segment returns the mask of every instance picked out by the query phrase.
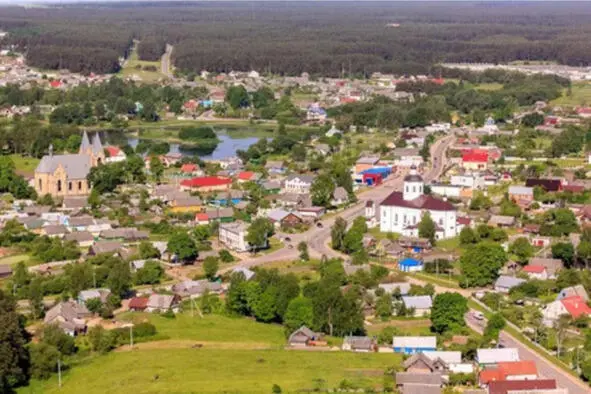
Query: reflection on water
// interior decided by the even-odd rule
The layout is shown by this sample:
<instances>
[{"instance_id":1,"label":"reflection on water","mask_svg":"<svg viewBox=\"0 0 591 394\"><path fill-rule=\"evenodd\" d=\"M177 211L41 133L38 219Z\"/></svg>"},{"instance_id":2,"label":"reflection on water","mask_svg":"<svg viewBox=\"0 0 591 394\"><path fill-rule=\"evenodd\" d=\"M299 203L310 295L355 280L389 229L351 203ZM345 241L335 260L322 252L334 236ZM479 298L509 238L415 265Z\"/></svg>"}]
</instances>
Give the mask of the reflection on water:
<instances>
[{"instance_id":1,"label":"reflection on water","mask_svg":"<svg viewBox=\"0 0 591 394\"><path fill-rule=\"evenodd\" d=\"M218 134L219 143L213 152L204 152L192 147L176 143L170 143L170 149L169 153L180 153L189 156L198 156L204 159L215 160L219 160L235 156L237 150L245 150L258 141L258 137L232 138L225 134ZM140 139L136 137L132 137L120 132L108 132L101 135L102 140L110 144L121 145L127 144L135 149Z\"/></svg>"}]
</instances>

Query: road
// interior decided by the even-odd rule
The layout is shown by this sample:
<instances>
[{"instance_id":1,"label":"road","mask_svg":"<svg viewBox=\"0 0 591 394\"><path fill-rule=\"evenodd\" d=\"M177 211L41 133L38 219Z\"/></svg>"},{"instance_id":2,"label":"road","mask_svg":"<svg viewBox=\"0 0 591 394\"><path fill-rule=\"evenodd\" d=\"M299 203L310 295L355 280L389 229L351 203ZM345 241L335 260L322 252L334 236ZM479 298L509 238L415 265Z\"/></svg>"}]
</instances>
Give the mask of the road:
<instances>
[{"instance_id":1,"label":"road","mask_svg":"<svg viewBox=\"0 0 591 394\"><path fill-rule=\"evenodd\" d=\"M163 74L169 78L173 78L173 75L170 68L171 64L171 55L173 50L173 46L169 44L166 44L166 50L164 54L162 55L161 60L161 70L162 74Z\"/></svg>"},{"instance_id":2,"label":"road","mask_svg":"<svg viewBox=\"0 0 591 394\"><path fill-rule=\"evenodd\" d=\"M270 262L283 261L292 261L298 259L299 253L295 247L301 240L308 244L310 257L319 258L323 255L330 257L341 257L345 256L327 246L330 238L330 228L338 216L350 221L364 213L365 204L369 199L379 203L392 192L401 188L403 181L403 174L397 174L381 184L358 196L358 203L335 216L322 221L323 228L314 227L301 234L290 234L292 249L286 247L266 255L247 259L227 270L239 267L249 268ZM431 149L431 161L437 165L431 168L422 176L427 183L438 178L442 173L447 162L446 151L455 139L452 135L433 142Z\"/></svg>"},{"instance_id":3,"label":"road","mask_svg":"<svg viewBox=\"0 0 591 394\"><path fill-rule=\"evenodd\" d=\"M519 353L520 360L529 361L535 361L539 376L543 378L555 379L559 387L568 389L569 394L583 394L591 392L591 388L581 380L567 373L550 362L532 350L505 331L502 331L499 338L500 344L507 348L517 348ZM486 320L478 320L474 318L473 310L466 314L465 319L469 327L482 334L484 328L486 324Z\"/></svg>"}]
</instances>

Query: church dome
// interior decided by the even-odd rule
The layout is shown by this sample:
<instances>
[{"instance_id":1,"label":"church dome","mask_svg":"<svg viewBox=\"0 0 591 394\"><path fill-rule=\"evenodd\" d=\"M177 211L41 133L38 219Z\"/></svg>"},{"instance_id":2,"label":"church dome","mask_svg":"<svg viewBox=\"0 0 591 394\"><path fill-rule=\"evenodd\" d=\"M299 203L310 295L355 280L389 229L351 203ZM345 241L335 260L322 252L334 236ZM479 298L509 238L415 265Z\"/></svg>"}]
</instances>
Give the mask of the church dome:
<instances>
[{"instance_id":1,"label":"church dome","mask_svg":"<svg viewBox=\"0 0 591 394\"><path fill-rule=\"evenodd\" d=\"M413 165L410 170L409 174L407 174L404 178L404 182L423 182L423 178L417 173L417 167Z\"/></svg>"}]
</instances>

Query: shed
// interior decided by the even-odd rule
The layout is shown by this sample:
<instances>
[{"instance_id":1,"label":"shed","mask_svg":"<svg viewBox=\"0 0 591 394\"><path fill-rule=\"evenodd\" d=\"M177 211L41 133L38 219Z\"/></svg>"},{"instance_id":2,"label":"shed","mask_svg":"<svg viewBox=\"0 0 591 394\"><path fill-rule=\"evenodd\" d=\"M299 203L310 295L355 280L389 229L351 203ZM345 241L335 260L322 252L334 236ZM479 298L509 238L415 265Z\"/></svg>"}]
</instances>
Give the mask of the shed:
<instances>
[{"instance_id":1,"label":"shed","mask_svg":"<svg viewBox=\"0 0 591 394\"><path fill-rule=\"evenodd\" d=\"M420 261L416 259L408 257L403 259L398 262L399 268L401 271L406 272L411 272L422 271L423 269L423 263Z\"/></svg>"}]
</instances>

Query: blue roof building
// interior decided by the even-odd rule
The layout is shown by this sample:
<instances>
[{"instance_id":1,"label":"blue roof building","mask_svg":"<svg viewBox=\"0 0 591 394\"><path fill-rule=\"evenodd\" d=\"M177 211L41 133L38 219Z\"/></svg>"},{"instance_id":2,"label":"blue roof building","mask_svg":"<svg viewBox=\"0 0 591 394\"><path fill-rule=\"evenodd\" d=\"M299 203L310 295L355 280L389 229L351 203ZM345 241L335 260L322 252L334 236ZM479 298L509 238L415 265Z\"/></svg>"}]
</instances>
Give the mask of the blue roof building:
<instances>
[{"instance_id":1,"label":"blue roof building","mask_svg":"<svg viewBox=\"0 0 591 394\"><path fill-rule=\"evenodd\" d=\"M416 259L412 258L409 257L399 261L399 269L404 272L411 272L422 271L423 269L423 263L420 261Z\"/></svg>"}]
</instances>

